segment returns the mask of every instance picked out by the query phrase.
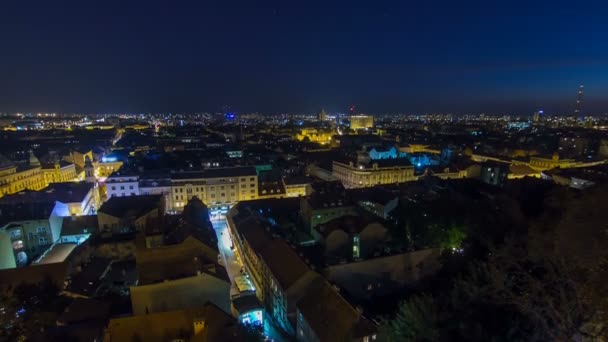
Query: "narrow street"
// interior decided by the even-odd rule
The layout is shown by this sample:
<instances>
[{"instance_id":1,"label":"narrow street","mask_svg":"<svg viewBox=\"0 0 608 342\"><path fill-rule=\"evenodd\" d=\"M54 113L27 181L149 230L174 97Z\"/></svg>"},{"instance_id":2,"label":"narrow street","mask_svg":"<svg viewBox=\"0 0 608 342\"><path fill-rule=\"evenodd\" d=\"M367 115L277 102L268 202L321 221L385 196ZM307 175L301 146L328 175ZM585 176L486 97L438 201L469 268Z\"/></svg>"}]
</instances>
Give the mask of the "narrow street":
<instances>
[{"instance_id":1,"label":"narrow street","mask_svg":"<svg viewBox=\"0 0 608 342\"><path fill-rule=\"evenodd\" d=\"M227 223L224 217L214 216L211 221L217 236L218 242L218 248L225 268L231 281L231 287L230 296L233 298L240 295L238 288L235 281L235 278L242 275L241 270L243 266L239 259L236 256L232 248L233 244L228 230ZM276 341L274 342L288 341L281 332L270 324L270 320L264 318L263 329L267 341Z\"/></svg>"},{"instance_id":2,"label":"narrow street","mask_svg":"<svg viewBox=\"0 0 608 342\"><path fill-rule=\"evenodd\" d=\"M216 233L218 241L218 247L222 260L224 266L227 272L231 282L231 289L230 293L231 297L239 295L239 292L235 282L235 277L239 276L242 266L237 259L232 248L231 250L232 242L228 230L226 220L223 218L217 220L213 220L212 223Z\"/></svg>"}]
</instances>

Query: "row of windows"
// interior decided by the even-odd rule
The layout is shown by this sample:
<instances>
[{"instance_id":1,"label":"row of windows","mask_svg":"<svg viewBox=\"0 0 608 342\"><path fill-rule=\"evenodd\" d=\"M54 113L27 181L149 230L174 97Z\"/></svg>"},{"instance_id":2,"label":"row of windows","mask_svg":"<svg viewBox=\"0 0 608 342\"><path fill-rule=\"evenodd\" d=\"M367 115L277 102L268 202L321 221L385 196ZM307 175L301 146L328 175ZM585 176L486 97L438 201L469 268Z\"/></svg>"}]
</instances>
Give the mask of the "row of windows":
<instances>
[{"instance_id":1,"label":"row of windows","mask_svg":"<svg viewBox=\"0 0 608 342\"><path fill-rule=\"evenodd\" d=\"M131 184L129 187L129 190L133 190L134 188L133 184L132 186ZM125 190L125 186L120 186L120 190ZM112 186L111 189L112 190L116 190L116 186Z\"/></svg>"}]
</instances>

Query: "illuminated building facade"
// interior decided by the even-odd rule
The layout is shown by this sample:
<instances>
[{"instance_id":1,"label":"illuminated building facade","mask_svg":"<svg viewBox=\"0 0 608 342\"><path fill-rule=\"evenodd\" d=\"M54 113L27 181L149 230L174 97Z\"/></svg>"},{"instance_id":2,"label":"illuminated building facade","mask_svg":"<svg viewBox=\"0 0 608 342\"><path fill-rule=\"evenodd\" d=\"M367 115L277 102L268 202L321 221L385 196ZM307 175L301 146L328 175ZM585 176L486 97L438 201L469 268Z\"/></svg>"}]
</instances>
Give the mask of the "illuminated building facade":
<instances>
[{"instance_id":1,"label":"illuminated building facade","mask_svg":"<svg viewBox=\"0 0 608 342\"><path fill-rule=\"evenodd\" d=\"M35 259L52 244L60 238L61 226L62 218L59 214L68 210L64 203L55 202L48 202L28 203L0 203L0 255L2 259L0 262L0 268L12 268L26 266L30 261Z\"/></svg>"},{"instance_id":2,"label":"illuminated building facade","mask_svg":"<svg viewBox=\"0 0 608 342\"><path fill-rule=\"evenodd\" d=\"M288 178L284 178L283 183L286 197L298 197L305 196L311 193L311 189L310 184L312 183L312 179L305 177L292 177Z\"/></svg>"},{"instance_id":3,"label":"illuminated building facade","mask_svg":"<svg viewBox=\"0 0 608 342\"><path fill-rule=\"evenodd\" d=\"M417 179L414 173L414 168L407 159L397 159L393 160L382 160L376 161L370 164L356 164L352 162L345 163L336 161L333 162L333 176L339 179L346 188L354 188L369 187L381 184L395 184L409 181L413 181Z\"/></svg>"},{"instance_id":4,"label":"illuminated building facade","mask_svg":"<svg viewBox=\"0 0 608 342\"><path fill-rule=\"evenodd\" d=\"M42 165L41 169L43 174L44 179L46 184L55 183L68 182L77 180L78 177L75 166L74 164L63 161L58 161L54 163Z\"/></svg>"},{"instance_id":5,"label":"illuminated building facade","mask_svg":"<svg viewBox=\"0 0 608 342\"><path fill-rule=\"evenodd\" d=\"M374 120L373 116L369 115L352 115L354 116L350 116L350 127L352 130L365 129L370 129L374 127Z\"/></svg>"},{"instance_id":6,"label":"illuminated building facade","mask_svg":"<svg viewBox=\"0 0 608 342\"><path fill-rule=\"evenodd\" d=\"M46 185L45 178L40 166L30 166L18 167L10 162L3 162L0 159L0 197L9 194L13 194L27 189L30 190L42 190Z\"/></svg>"},{"instance_id":7,"label":"illuminated building facade","mask_svg":"<svg viewBox=\"0 0 608 342\"><path fill-rule=\"evenodd\" d=\"M331 142L332 136L336 133L331 130L319 130L315 128L304 128L296 135L296 139L300 141L307 139L311 142L322 144L328 144Z\"/></svg>"},{"instance_id":8,"label":"illuminated building facade","mask_svg":"<svg viewBox=\"0 0 608 342\"><path fill-rule=\"evenodd\" d=\"M170 212L181 212L190 199L195 196L202 200L209 207L227 207L241 201L258 199L258 176L254 167L233 167L231 168L222 168L206 169L201 171L183 172L174 173L165 177L143 179L136 175L122 175L115 173L106 179L106 190L108 198L144 195L163 195L166 203L166 210Z\"/></svg>"}]
</instances>

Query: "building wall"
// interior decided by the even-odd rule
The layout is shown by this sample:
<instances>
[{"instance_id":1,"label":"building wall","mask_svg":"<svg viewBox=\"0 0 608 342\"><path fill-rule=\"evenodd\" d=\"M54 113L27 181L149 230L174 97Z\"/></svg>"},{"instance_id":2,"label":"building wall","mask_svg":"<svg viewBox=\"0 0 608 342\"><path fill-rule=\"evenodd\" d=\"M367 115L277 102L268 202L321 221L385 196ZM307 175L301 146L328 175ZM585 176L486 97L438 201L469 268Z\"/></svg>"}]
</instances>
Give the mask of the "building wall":
<instances>
[{"instance_id":1,"label":"building wall","mask_svg":"<svg viewBox=\"0 0 608 342\"><path fill-rule=\"evenodd\" d=\"M89 192L85 196L81 202L73 202L65 203L70 216L74 215L75 216L88 215L95 214L99 206L99 195L97 194L98 190L96 186L91 188ZM65 216L64 214L59 216Z\"/></svg>"},{"instance_id":2,"label":"building wall","mask_svg":"<svg viewBox=\"0 0 608 342\"><path fill-rule=\"evenodd\" d=\"M107 178L105 182L107 198L116 197L133 196L140 195L139 182L139 176L114 176L114 175Z\"/></svg>"},{"instance_id":3,"label":"building wall","mask_svg":"<svg viewBox=\"0 0 608 342\"><path fill-rule=\"evenodd\" d=\"M249 175L238 177L206 178L181 179L172 181L169 205L170 210L176 212L181 212L183 208L192 197L196 196L209 207L227 205L231 205L244 200L253 200L258 198L258 179L257 175Z\"/></svg>"},{"instance_id":4,"label":"building wall","mask_svg":"<svg viewBox=\"0 0 608 342\"><path fill-rule=\"evenodd\" d=\"M300 131L300 133L296 134L296 139L301 141L307 138L311 142L322 144L329 144L332 138L335 133L334 131L320 131L314 128L305 128Z\"/></svg>"},{"instance_id":5,"label":"building wall","mask_svg":"<svg viewBox=\"0 0 608 342\"><path fill-rule=\"evenodd\" d=\"M52 183L67 182L75 181L78 177L76 171L75 165L73 164L68 165L61 168L60 169L59 164L56 164L54 168L50 169L41 169L44 176L45 182L48 184Z\"/></svg>"},{"instance_id":6,"label":"building wall","mask_svg":"<svg viewBox=\"0 0 608 342\"><path fill-rule=\"evenodd\" d=\"M10 234L10 232L0 230L0 270L5 269L12 268L16 268L16 261L15 254L13 251L13 246Z\"/></svg>"},{"instance_id":7,"label":"building wall","mask_svg":"<svg viewBox=\"0 0 608 342\"><path fill-rule=\"evenodd\" d=\"M360 129L373 128L374 126L374 120L373 116L365 115L355 115L350 117L350 128L354 130Z\"/></svg>"},{"instance_id":8,"label":"building wall","mask_svg":"<svg viewBox=\"0 0 608 342\"><path fill-rule=\"evenodd\" d=\"M297 317L297 331L296 340L300 342L320 342L320 341L301 313L298 310Z\"/></svg>"},{"instance_id":9,"label":"building wall","mask_svg":"<svg viewBox=\"0 0 608 342\"><path fill-rule=\"evenodd\" d=\"M94 169L95 167L95 175L98 179L100 178L104 178L108 177L113 173L117 171L119 171L123 164L123 162L121 161L116 161L112 162L97 162L93 163Z\"/></svg>"},{"instance_id":10,"label":"building wall","mask_svg":"<svg viewBox=\"0 0 608 342\"><path fill-rule=\"evenodd\" d=\"M353 164L345 164L337 162L333 162L333 175L341 181L345 188L355 188L370 187L381 184L395 184L409 181L413 181L417 179L414 174L414 168L411 166L379 167L374 164L374 166L370 168L364 168L358 167Z\"/></svg>"},{"instance_id":11,"label":"building wall","mask_svg":"<svg viewBox=\"0 0 608 342\"><path fill-rule=\"evenodd\" d=\"M307 184L292 184L290 185L285 185L284 184L286 197L296 197L307 196L310 192L310 186Z\"/></svg>"},{"instance_id":12,"label":"building wall","mask_svg":"<svg viewBox=\"0 0 608 342\"><path fill-rule=\"evenodd\" d=\"M24 170L18 170L17 167L11 167L0 170L0 198L7 194L13 194L26 189L33 190L40 190L47 186L44 176L40 167L35 167Z\"/></svg>"},{"instance_id":13,"label":"building wall","mask_svg":"<svg viewBox=\"0 0 608 342\"><path fill-rule=\"evenodd\" d=\"M33 220L29 221L24 221L12 222L4 228L0 228L0 255L2 256L1 265L9 266L13 265L18 266L26 266L20 263L22 256L26 257L26 263L33 260L38 256L55 241L59 240L59 233L55 231L60 230L60 221L47 220ZM54 230L57 235L54 238ZM55 226L59 222L59 227ZM51 221L53 221L53 226L51 225Z\"/></svg>"},{"instance_id":14,"label":"building wall","mask_svg":"<svg viewBox=\"0 0 608 342\"><path fill-rule=\"evenodd\" d=\"M302 198L300 208L301 216L311 229L315 227L320 224L328 222L336 218L351 214L355 214L355 207L348 205L344 206L340 204L332 207L322 208L313 208L309 202L307 198ZM315 236L314 230L311 233Z\"/></svg>"}]
</instances>

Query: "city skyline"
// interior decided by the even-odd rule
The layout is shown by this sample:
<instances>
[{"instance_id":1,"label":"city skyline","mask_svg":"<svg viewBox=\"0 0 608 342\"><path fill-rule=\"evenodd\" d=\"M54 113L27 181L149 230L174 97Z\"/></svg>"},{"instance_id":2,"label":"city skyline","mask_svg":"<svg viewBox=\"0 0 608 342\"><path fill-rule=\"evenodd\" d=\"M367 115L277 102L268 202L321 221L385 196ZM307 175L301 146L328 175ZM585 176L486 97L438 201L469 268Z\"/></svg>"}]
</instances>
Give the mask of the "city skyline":
<instances>
[{"instance_id":1,"label":"city skyline","mask_svg":"<svg viewBox=\"0 0 608 342\"><path fill-rule=\"evenodd\" d=\"M384 1L378 3L350 2L291 4L270 2L262 6L239 1L228 4L183 3L168 8L159 1L93 4L75 2L62 7L50 2L31 7L17 2L4 5L0 17L4 53L0 57L0 112L218 112L228 105L236 112L314 112L322 108L330 112L340 112L353 102L362 113L495 113L530 114L542 107L548 113L574 113L579 84L586 85L582 114L600 114L608 111L608 81L602 75L608 74L608 48L597 43L608 31L608 24L602 19L607 9L605 4L586 3L574 8L569 4L541 1L532 4L518 1L503 5L478 2L454 4L415 5Z\"/></svg>"}]
</instances>

